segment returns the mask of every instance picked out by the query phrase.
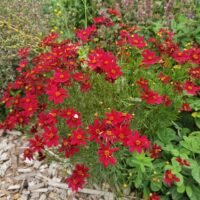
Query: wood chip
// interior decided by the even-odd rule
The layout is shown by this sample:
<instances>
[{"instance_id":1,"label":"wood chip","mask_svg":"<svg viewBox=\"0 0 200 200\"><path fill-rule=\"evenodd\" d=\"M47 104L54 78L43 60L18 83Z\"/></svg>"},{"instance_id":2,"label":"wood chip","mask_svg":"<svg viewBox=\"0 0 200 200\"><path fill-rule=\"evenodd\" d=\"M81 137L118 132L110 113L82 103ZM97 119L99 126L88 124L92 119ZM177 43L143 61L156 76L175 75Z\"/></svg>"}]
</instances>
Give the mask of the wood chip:
<instances>
[{"instance_id":1,"label":"wood chip","mask_svg":"<svg viewBox=\"0 0 200 200\"><path fill-rule=\"evenodd\" d=\"M34 192L39 193L43 193L41 192L45 193L48 192L48 188L39 188L41 189L32 190L32 193L36 193Z\"/></svg>"},{"instance_id":2,"label":"wood chip","mask_svg":"<svg viewBox=\"0 0 200 200\"><path fill-rule=\"evenodd\" d=\"M8 187L8 190L16 190L20 189L21 186L19 184L17 185L12 185Z\"/></svg>"},{"instance_id":3,"label":"wood chip","mask_svg":"<svg viewBox=\"0 0 200 200\"><path fill-rule=\"evenodd\" d=\"M0 165L0 177L4 177L5 174L7 170L11 165L11 160L9 160Z\"/></svg>"},{"instance_id":4,"label":"wood chip","mask_svg":"<svg viewBox=\"0 0 200 200\"><path fill-rule=\"evenodd\" d=\"M33 171L33 169L31 168L23 168L25 169L22 168L17 170L19 173L27 173Z\"/></svg>"},{"instance_id":5,"label":"wood chip","mask_svg":"<svg viewBox=\"0 0 200 200\"><path fill-rule=\"evenodd\" d=\"M39 183L41 184L37 184L29 186L28 189L32 191L33 190L41 188L45 186L45 184L43 183Z\"/></svg>"}]
</instances>

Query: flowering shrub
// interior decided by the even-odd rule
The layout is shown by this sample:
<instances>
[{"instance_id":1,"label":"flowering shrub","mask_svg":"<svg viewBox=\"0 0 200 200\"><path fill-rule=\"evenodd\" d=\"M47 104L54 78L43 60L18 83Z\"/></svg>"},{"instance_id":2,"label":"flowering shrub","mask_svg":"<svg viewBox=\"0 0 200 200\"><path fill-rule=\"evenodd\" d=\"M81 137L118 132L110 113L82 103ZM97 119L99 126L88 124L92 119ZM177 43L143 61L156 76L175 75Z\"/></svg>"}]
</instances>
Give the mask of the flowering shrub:
<instances>
[{"instance_id":1,"label":"flowering shrub","mask_svg":"<svg viewBox=\"0 0 200 200\"><path fill-rule=\"evenodd\" d=\"M24 65L19 64L18 70L19 74L15 82L9 84L1 100L2 104L7 110L7 116L1 124L1 128L6 129L20 128L30 133L29 145L24 152L24 158L32 159L35 154L39 160L46 158L49 149L61 158L69 158L74 165L73 172L65 179L69 187L76 191L86 183L89 177L94 182L107 182L114 187L113 183L133 189L137 188L145 199L198 199L200 190L196 185L200 183L199 170L199 155L200 151L198 141L200 137L199 126L199 105L200 49L195 46L191 48L182 50L173 40L173 33L163 29L153 38L146 38L140 34L137 27L131 27L118 22L119 12L109 9L110 17L101 16L94 19L94 24L84 29L75 30L77 37L75 41L65 40L60 42L57 33L51 33L41 41L42 52L31 59L27 59L29 53L27 49L19 50L20 62L25 59ZM189 114L194 109L193 118ZM184 122L190 120L190 125Z\"/></svg>"}]
</instances>

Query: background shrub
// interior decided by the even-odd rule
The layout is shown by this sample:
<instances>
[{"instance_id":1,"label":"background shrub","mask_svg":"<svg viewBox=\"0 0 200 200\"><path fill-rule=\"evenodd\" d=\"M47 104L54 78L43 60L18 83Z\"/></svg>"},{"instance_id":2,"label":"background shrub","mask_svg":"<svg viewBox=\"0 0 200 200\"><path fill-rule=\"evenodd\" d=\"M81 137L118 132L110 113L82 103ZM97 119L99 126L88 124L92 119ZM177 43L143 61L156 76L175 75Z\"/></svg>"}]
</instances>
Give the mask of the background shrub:
<instances>
[{"instance_id":1,"label":"background shrub","mask_svg":"<svg viewBox=\"0 0 200 200\"><path fill-rule=\"evenodd\" d=\"M15 68L17 67L18 63L17 51L23 47L31 47L35 52L37 49L37 45L40 40L41 36L46 33L48 29L47 22L48 16L42 13L42 8L46 0L37 1L37 0L30 1L28 0L13 0L12 2L5 0L0 0L0 30L1 28L0 35L0 78L1 76L0 83L0 94L5 86L6 86L9 81L14 80L16 75Z\"/></svg>"}]
</instances>

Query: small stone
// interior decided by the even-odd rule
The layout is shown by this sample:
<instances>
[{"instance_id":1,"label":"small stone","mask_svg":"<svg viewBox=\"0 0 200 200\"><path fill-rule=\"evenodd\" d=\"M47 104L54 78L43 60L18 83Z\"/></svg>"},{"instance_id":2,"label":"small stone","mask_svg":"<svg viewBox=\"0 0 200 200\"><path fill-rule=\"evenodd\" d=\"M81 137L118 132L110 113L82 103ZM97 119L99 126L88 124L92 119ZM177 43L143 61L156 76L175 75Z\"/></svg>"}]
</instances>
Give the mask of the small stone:
<instances>
[{"instance_id":1,"label":"small stone","mask_svg":"<svg viewBox=\"0 0 200 200\"><path fill-rule=\"evenodd\" d=\"M28 200L28 195L23 195L25 194L21 195L22 196L18 199L21 200Z\"/></svg>"},{"instance_id":2,"label":"small stone","mask_svg":"<svg viewBox=\"0 0 200 200\"><path fill-rule=\"evenodd\" d=\"M48 197L49 198L51 198L53 200L59 200L60 199L58 195L56 193L52 192L51 192Z\"/></svg>"},{"instance_id":3,"label":"small stone","mask_svg":"<svg viewBox=\"0 0 200 200\"><path fill-rule=\"evenodd\" d=\"M46 194L42 194L39 199L40 200L46 200L47 198Z\"/></svg>"},{"instance_id":4,"label":"small stone","mask_svg":"<svg viewBox=\"0 0 200 200\"><path fill-rule=\"evenodd\" d=\"M27 195L31 194L30 193L30 191L26 190L24 190L23 189L22 194Z\"/></svg>"},{"instance_id":5,"label":"small stone","mask_svg":"<svg viewBox=\"0 0 200 200\"><path fill-rule=\"evenodd\" d=\"M61 182L62 180L62 178L53 177L53 179L52 180L56 182Z\"/></svg>"},{"instance_id":6,"label":"small stone","mask_svg":"<svg viewBox=\"0 0 200 200\"><path fill-rule=\"evenodd\" d=\"M40 193L33 193L31 194L31 198L37 199L36 198L38 199L40 197Z\"/></svg>"},{"instance_id":7,"label":"small stone","mask_svg":"<svg viewBox=\"0 0 200 200\"><path fill-rule=\"evenodd\" d=\"M31 158L31 160L27 158L24 160L22 161L29 166L31 166L35 163L34 162ZM23 157L24 157L24 156L23 155Z\"/></svg>"},{"instance_id":8,"label":"small stone","mask_svg":"<svg viewBox=\"0 0 200 200\"><path fill-rule=\"evenodd\" d=\"M14 200L18 200L20 195L19 193L16 193L13 197Z\"/></svg>"},{"instance_id":9,"label":"small stone","mask_svg":"<svg viewBox=\"0 0 200 200\"><path fill-rule=\"evenodd\" d=\"M35 164L33 166L36 170L37 168L38 170L41 165L43 163L37 160L33 163Z\"/></svg>"}]
</instances>

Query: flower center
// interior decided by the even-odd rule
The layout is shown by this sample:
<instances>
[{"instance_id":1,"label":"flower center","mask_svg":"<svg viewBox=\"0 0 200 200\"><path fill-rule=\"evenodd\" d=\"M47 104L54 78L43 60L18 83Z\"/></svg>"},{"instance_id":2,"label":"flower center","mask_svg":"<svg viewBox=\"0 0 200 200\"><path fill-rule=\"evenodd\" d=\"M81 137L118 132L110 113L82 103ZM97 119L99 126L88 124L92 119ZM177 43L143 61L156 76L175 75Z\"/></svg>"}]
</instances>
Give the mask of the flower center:
<instances>
[{"instance_id":1,"label":"flower center","mask_svg":"<svg viewBox=\"0 0 200 200\"><path fill-rule=\"evenodd\" d=\"M141 143L141 141L140 140L136 140L135 143L138 147Z\"/></svg>"},{"instance_id":2,"label":"flower center","mask_svg":"<svg viewBox=\"0 0 200 200\"><path fill-rule=\"evenodd\" d=\"M109 150L105 150L104 153L105 156L108 157L110 156L110 151Z\"/></svg>"},{"instance_id":3,"label":"flower center","mask_svg":"<svg viewBox=\"0 0 200 200\"><path fill-rule=\"evenodd\" d=\"M123 133L120 133L119 136L120 139L124 139L124 137L125 137Z\"/></svg>"},{"instance_id":4,"label":"flower center","mask_svg":"<svg viewBox=\"0 0 200 200\"><path fill-rule=\"evenodd\" d=\"M192 86L188 86L188 89L191 90L194 88Z\"/></svg>"},{"instance_id":5,"label":"flower center","mask_svg":"<svg viewBox=\"0 0 200 200\"><path fill-rule=\"evenodd\" d=\"M55 94L57 97L61 95L61 94L58 90Z\"/></svg>"},{"instance_id":6,"label":"flower center","mask_svg":"<svg viewBox=\"0 0 200 200\"><path fill-rule=\"evenodd\" d=\"M173 175L170 173L169 172L168 177L169 179L173 179Z\"/></svg>"},{"instance_id":7,"label":"flower center","mask_svg":"<svg viewBox=\"0 0 200 200\"><path fill-rule=\"evenodd\" d=\"M30 107L29 106L28 111L32 111L33 109L34 108Z\"/></svg>"},{"instance_id":8,"label":"flower center","mask_svg":"<svg viewBox=\"0 0 200 200\"><path fill-rule=\"evenodd\" d=\"M193 59L197 60L199 57L197 54L195 54L191 57L193 57Z\"/></svg>"},{"instance_id":9,"label":"flower center","mask_svg":"<svg viewBox=\"0 0 200 200\"><path fill-rule=\"evenodd\" d=\"M49 134L49 139L51 139L55 136L54 135L51 131Z\"/></svg>"},{"instance_id":10,"label":"flower center","mask_svg":"<svg viewBox=\"0 0 200 200\"><path fill-rule=\"evenodd\" d=\"M112 74L116 74L116 70L112 69L111 72Z\"/></svg>"},{"instance_id":11,"label":"flower center","mask_svg":"<svg viewBox=\"0 0 200 200\"><path fill-rule=\"evenodd\" d=\"M106 135L111 136L112 134L113 136L112 131L106 131Z\"/></svg>"},{"instance_id":12,"label":"flower center","mask_svg":"<svg viewBox=\"0 0 200 200\"><path fill-rule=\"evenodd\" d=\"M64 77L64 75L62 73L59 77L59 78L63 79Z\"/></svg>"}]
</instances>

